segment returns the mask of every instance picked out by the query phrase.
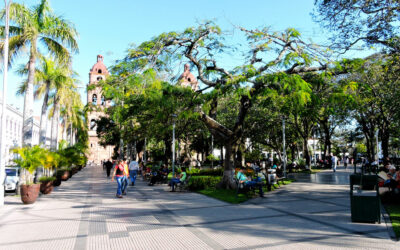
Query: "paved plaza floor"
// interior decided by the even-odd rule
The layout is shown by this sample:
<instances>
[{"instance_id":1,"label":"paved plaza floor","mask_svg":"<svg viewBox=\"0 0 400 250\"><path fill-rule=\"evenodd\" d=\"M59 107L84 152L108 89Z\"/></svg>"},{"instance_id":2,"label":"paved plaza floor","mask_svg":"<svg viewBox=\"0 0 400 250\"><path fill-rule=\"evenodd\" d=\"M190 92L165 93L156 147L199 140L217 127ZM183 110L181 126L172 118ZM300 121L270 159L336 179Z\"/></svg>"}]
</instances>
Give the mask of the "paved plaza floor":
<instances>
[{"instance_id":1,"label":"paved plaza floor","mask_svg":"<svg viewBox=\"0 0 400 250\"><path fill-rule=\"evenodd\" d=\"M19 197L7 196L5 206L0 209L0 249L346 249L350 248L365 249L400 249L399 242L392 240L388 229L384 221L380 224L371 224L351 223L350 216L349 188L347 184L349 170L340 170L335 173L326 171L311 177L299 176L299 181L283 187L276 191L266 194L266 198L257 198L243 204L233 205L192 192L170 193L167 185L148 186L142 181L138 181L136 186L129 187L127 195L122 199L115 198L116 184L107 179L101 167L89 166L55 189L52 194L40 197L34 205L22 205Z\"/></svg>"}]
</instances>

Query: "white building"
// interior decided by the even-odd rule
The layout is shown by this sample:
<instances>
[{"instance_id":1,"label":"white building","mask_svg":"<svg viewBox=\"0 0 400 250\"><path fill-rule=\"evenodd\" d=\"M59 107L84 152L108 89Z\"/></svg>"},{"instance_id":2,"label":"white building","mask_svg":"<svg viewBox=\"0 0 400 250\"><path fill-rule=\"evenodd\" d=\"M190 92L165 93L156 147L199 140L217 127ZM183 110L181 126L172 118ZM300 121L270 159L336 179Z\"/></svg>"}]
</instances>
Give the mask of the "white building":
<instances>
[{"instance_id":1,"label":"white building","mask_svg":"<svg viewBox=\"0 0 400 250\"><path fill-rule=\"evenodd\" d=\"M6 131L5 129L6 143L5 147L6 153L6 165L11 163L14 156L10 151L11 148L22 146L22 134L23 114L20 110L12 105L7 104L6 115L5 117L6 121ZM35 145L39 143L39 132L40 120L38 117L34 117L33 140L33 144ZM1 119L2 107L3 104L2 99L2 92L0 92L0 119ZM1 120L0 121L0 130L1 128Z\"/></svg>"}]
</instances>

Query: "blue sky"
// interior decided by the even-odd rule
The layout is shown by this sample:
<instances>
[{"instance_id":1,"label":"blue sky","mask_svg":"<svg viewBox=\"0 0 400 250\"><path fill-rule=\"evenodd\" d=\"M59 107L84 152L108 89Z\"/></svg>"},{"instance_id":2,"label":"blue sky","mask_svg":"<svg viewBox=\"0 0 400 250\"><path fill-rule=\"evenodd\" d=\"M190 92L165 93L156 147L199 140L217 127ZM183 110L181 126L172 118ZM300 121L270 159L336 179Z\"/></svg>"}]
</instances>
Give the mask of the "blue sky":
<instances>
[{"instance_id":1,"label":"blue sky","mask_svg":"<svg viewBox=\"0 0 400 250\"><path fill-rule=\"evenodd\" d=\"M274 30L283 30L289 27L293 27L299 30L305 38L311 38L316 42L325 42L327 34L320 29L319 25L313 22L310 14L313 9L314 0L218 0L204 0L200 2L191 3L191 1L175 0L116 0L112 1L100 0L51 0L51 6L57 15L61 15L74 24L80 35L79 42L80 53L73 56L73 68L79 74L79 78L83 87L88 83L88 74L90 69L95 62L98 54L103 54L106 66L110 66L118 59L123 58L130 43L139 44L163 32L174 31L181 31L190 26L194 26L204 20L213 20L225 30L232 30L234 24L248 28L256 28L269 26ZM23 80L14 74L13 69L9 72L8 101L18 107L23 108L23 97L15 97L16 87ZM39 2L38 0L14 0L30 6ZM35 101L35 114L40 114L41 101ZM16 63L27 63L27 57L22 55ZM86 103L86 93L82 87L81 93L83 102ZM4 2L0 6L4 8Z\"/></svg>"}]
</instances>

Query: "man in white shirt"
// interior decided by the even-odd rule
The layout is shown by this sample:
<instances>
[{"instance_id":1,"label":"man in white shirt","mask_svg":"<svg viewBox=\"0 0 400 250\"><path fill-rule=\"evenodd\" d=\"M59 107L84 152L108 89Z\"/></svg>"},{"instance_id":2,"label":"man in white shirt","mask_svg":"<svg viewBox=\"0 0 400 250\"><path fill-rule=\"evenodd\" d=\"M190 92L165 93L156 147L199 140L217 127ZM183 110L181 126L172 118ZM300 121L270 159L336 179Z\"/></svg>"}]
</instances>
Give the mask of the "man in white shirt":
<instances>
[{"instance_id":1,"label":"man in white shirt","mask_svg":"<svg viewBox=\"0 0 400 250\"><path fill-rule=\"evenodd\" d=\"M331 159L333 172L336 172L337 164L337 160L336 156L333 155L333 153L331 153Z\"/></svg>"},{"instance_id":2,"label":"man in white shirt","mask_svg":"<svg viewBox=\"0 0 400 250\"><path fill-rule=\"evenodd\" d=\"M131 182L131 186L134 186L135 184L136 178L139 168L139 163L134 160L132 160L129 165L129 171Z\"/></svg>"}]
</instances>

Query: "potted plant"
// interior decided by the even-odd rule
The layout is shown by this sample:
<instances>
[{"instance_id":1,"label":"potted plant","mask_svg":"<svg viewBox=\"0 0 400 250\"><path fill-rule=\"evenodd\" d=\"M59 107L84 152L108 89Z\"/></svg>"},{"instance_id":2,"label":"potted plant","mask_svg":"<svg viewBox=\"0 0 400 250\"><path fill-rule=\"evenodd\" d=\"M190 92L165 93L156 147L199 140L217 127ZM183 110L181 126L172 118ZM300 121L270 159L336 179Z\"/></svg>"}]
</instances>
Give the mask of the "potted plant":
<instances>
[{"instance_id":1,"label":"potted plant","mask_svg":"<svg viewBox=\"0 0 400 250\"><path fill-rule=\"evenodd\" d=\"M43 194L48 194L52 192L54 186L53 183L56 179L56 177L50 176L52 177L47 176L43 176L39 178L40 184L40 192Z\"/></svg>"},{"instance_id":2,"label":"potted plant","mask_svg":"<svg viewBox=\"0 0 400 250\"><path fill-rule=\"evenodd\" d=\"M33 182L33 173L38 167L42 165L41 158L43 154L43 149L38 145L31 147L25 147L17 148L13 149L13 152L21 156L13 161L22 168L22 172L20 184L20 189L21 199L24 204L31 204L35 202L39 194L40 184Z\"/></svg>"},{"instance_id":3,"label":"potted plant","mask_svg":"<svg viewBox=\"0 0 400 250\"><path fill-rule=\"evenodd\" d=\"M52 192L54 185L53 186L55 179L57 178L52 176L53 174L53 167L56 168L58 167L59 159L60 158L58 154L54 152L52 152L46 149L42 149L42 153L41 160L42 163L44 176L42 176L39 180L41 184L40 185L40 190L42 194L48 194Z\"/></svg>"}]
</instances>

